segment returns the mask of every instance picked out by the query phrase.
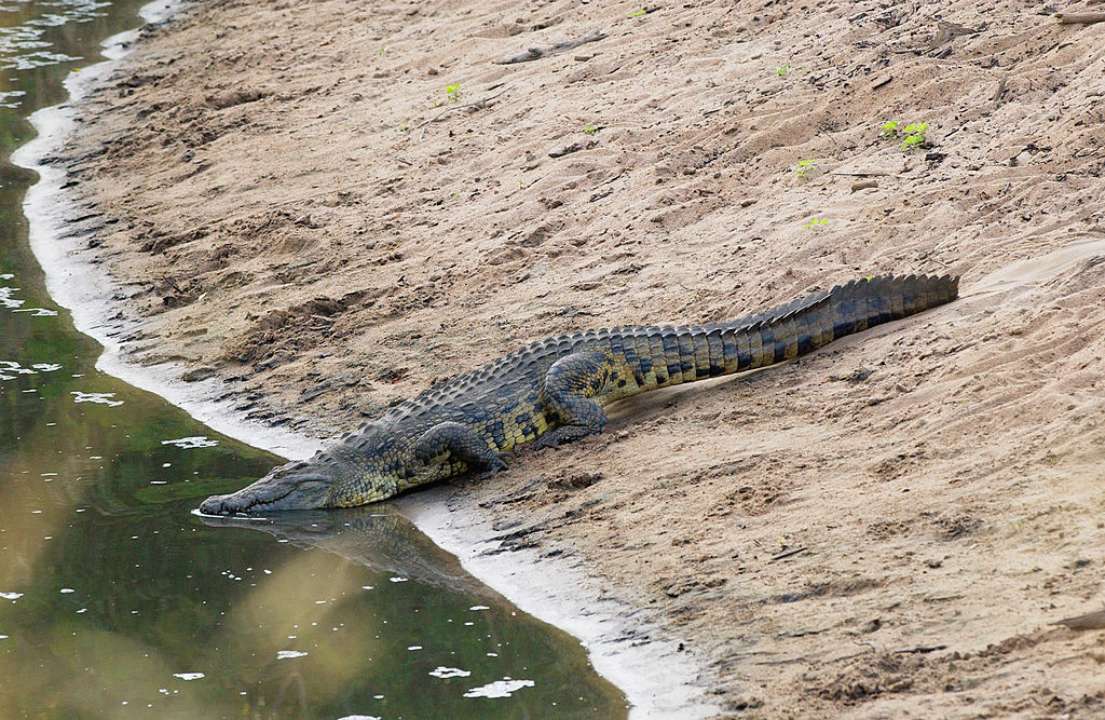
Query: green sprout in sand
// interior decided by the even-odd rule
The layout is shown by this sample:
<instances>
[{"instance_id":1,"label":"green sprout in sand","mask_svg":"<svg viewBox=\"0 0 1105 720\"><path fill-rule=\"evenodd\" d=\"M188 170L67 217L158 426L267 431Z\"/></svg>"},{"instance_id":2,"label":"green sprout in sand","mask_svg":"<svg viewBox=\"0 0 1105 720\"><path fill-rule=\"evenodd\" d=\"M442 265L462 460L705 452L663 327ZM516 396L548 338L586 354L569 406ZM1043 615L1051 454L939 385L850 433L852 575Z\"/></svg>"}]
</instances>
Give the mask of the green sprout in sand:
<instances>
[{"instance_id":1,"label":"green sprout in sand","mask_svg":"<svg viewBox=\"0 0 1105 720\"><path fill-rule=\"evenodd\" d=\"M599 132L599 128L591 123L587 123L582 129L582 133L593 136Z\"/></svg>"},{"instance_id":2,"label":"green sprout in sand","mask_svg":"<svg viewBox=\"0 0 1105 720\"><path fill-rule=\"evenodd\" d=\"M778 77L783 78L787 76L791 70L791 67L788 65L782 65L776 69L775 73Z\"/></svg>"},{"instance_id":3,"label":"green sprout in sand","mask_svg":"<svg viewBox=\"0 0 1105 720\"><path fill-rule=\"evenodd\" d=\"M919 149L927 145L926 134L929 126L927 122L914 122L907 124L904 128L900 127L901 123L897 120L888 120L880 126L881 137L888 138L901 136L900 148L904 151Z\"/></svg>"},{"instance_id":4,"label":"green sprout in sand","mask_svg":"<svg viewBox=\"0 0 1105 720\"><path fill-rule=\"evenodd\" d=\"M649 13L648 12L647 9L642 7L629 13L627 17L634 18L642 17Z\"/></svg>"},{"instance_id":5,"label":"green sprout in sand","mask_svg":"<svg viewBox=\"0 0 1105 720\"><path fill-rule=\"evenodd\" d=\"M808 180L811 173L817 169L817 160L813 159L803 159L799 160L795 169L795 174L798 179L803 180Z\"/></svg>"},{"instance_id":6,"label":"green sprout in sand","mask_svg":"<svg viewBox=\"0 0 1105 720\"><path fill-rule=\"evenodd\" d=\"M904 131L904 138L901 143L901 148L906 151L920 148L926 145L926 134L928 127L927 122L918 122L907 125Z\"/></svg>"},{"instance_id":7,"label":"green sprout in sand","mask_svg":"<svg viewBox=\"0 0 1105 720\"><path fill-rule=\"evenodd\" d=\"M461 83L453 83L447 85L445 89L449 102L458 102L461 96Z\"/></svg>"},{"instance_id":8,"label":"green sprout in sand","mask_svg":"<svg viewBox=\"0 0 1105 720\"><path fill-rule=\"evenodd\" d=\"M830 221L826 218L812 218L802 226L809 230L815 230L828 225Z\"/></svg>"}]
</instances>

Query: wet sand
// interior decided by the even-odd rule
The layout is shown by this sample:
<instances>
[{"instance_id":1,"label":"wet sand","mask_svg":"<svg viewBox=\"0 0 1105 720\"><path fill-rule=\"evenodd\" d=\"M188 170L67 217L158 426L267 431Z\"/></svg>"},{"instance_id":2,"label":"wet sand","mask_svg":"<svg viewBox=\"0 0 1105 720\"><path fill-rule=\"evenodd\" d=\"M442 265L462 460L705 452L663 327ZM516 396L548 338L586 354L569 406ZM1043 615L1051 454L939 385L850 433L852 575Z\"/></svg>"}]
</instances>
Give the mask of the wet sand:
<instances>
[{"instance_id":1,"label":"wet sand","mask_svg":"<svg viewBox=\"0 0 1105 720\"><path fill-rule=\"evenodd\" d=\"M317 438L339 433L435 380L479 365L533 338L602 325L713 320L791 298L812 288L878 272L962 273L963 299L952 305L835 344L812 357L767 371L644 396L618 416L606 434L563 449L518 454L508 472L481 483L459 482L435 492L463 525L476 516L494 531L468 542L578 562L593 587L661 627L703 671L699 681L728 712L777 717L1094 714L1105 701L1099 632L1070 630L1055 621L1101 608L1103 525L1105 264L1101 129L1104 60L1095 26L1064 25L1013 3L947 3L913 12L869 2L811 8L792 3L685 3L638 14L629 6L556 2L534 9L458 1L361 7L325 1L302 6L245 2L193 7L165 30L154 31L80 110L84 122L58 158L81 202L83 257L111 274L129 333L120 343L132 362L176 364L183 378L222 388L238 414ZM907 152L879 127L890 119L927 123L926 147ZM596 31L606 37L529 63L495 62Z\"/></svg>"}]
</instances>

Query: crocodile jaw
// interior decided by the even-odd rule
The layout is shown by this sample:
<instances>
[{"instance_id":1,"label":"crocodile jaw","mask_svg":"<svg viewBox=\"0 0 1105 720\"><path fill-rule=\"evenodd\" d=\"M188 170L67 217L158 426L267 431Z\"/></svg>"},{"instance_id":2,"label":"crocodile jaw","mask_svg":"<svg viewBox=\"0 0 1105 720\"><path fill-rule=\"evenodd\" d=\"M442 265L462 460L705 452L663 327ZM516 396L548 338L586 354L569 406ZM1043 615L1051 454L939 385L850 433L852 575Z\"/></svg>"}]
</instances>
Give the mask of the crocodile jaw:
<instances>
[{"instance_id":1,"label":"crocodile jaw","mask_svg":"<svg viewBox=\"0 0 1105 720\"><path fill-rule=\"evenodd\" d=\"M252 514L273 511L318 509L330 507L329 498L334 481L320 467L294 463L273 469L267 476L232 494L212 496L203 501L199 509L202 514L212 515Z\"/></svg>"}]
</instances>

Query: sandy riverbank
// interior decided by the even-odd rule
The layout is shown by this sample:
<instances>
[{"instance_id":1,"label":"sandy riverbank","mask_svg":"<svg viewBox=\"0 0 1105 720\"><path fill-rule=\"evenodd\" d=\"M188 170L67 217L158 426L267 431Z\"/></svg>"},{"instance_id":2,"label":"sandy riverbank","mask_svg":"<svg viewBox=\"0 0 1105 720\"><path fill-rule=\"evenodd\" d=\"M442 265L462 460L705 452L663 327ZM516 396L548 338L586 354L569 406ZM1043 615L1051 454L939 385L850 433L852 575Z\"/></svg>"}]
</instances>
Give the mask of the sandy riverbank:
<instances>
[{"instance_id":1,"label":"sandy riverbank","mask_svg":"<svg viewBox=\"0 0 1105 720\"><path fill-rule=\"evenodd\" d=\"M462 2L367 6L325 1L303 5L234 2L194 7L168 31L154 32L103 89L84 102L82 127L61 158L85 203L89 249L125 290L127 312L142 325L123 346L143 362L177 361L191 380L214 376L228 384L239 412L318 436L339 432L434 380L477 365L530 339L565 330L611 324L714 319L794 296L812 287L874 272L962 272L964 299L925 316L845 341L807 360L756 375L644 398L605 435L570 448L519 455L509 472L480 485L460 483L444 492L448 506L487 517L507 549L576 558L613 598L644 609L709 667L702 680L731 711L768 716L1089 714L1105 702L1100 633L1072 631L1049 623L1101 607L1103 511L1105 266L1100 27L1065 26L1002 1L980 16L972 2L918 4L913 12L869 2L811 8L792 3L682 3L639 15L632 6L556 2L536 9ZM878 130L886 119L928 122L928 149L907 153ZM494 61L597 30L607 37L534 62L502 65Z\"/></svg>"}]
</instances>

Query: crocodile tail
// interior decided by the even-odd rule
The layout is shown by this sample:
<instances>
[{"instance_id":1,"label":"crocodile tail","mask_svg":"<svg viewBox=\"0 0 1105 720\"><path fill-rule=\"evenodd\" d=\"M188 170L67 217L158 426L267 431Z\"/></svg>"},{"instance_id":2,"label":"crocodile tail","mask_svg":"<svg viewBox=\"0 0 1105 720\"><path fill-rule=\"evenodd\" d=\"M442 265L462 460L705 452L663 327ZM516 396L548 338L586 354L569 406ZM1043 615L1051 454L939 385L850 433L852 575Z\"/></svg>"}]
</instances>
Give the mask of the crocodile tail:
<instances>
[{"instance_id":1,"label":"crocodile tail","mask_svg":"<svg viewBox=\"0 0 1105 720\"><path fill-rule=\"evenodd\" d=\"M700 326L636 328L632 339L625 337L627 347L632 341L635 352L631 364L637 372L639 389L643 390L760 368L807 354L839 338L877 325L906 317L954 300L958 294L959 277L910 275L870 277L811 294L775 308L731 321Z\"/></svg>"}]
</instances>

